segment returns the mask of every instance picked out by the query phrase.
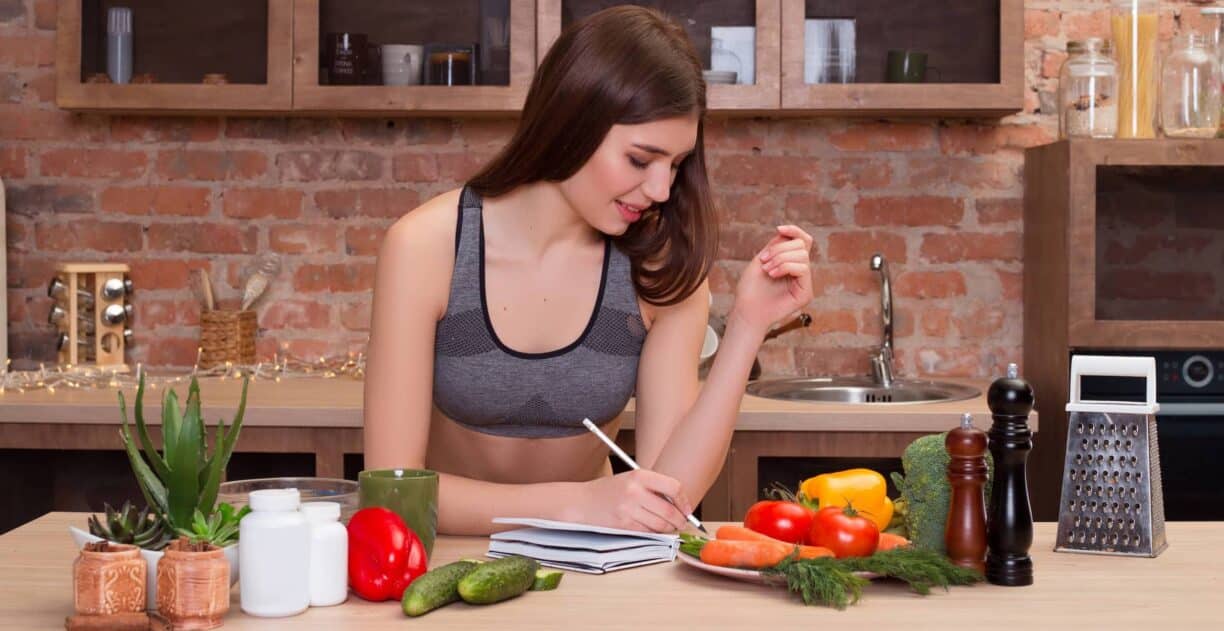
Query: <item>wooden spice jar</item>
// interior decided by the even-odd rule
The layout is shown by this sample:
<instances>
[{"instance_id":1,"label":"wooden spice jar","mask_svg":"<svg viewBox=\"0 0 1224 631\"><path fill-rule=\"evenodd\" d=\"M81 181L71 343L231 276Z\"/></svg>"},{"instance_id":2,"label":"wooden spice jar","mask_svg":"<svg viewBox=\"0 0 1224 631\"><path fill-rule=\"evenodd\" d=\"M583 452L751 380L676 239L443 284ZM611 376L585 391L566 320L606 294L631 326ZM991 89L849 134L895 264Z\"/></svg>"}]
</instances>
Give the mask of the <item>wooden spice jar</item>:
<instances>
[{"instance_id":1,"label":"wooden spice jar","mask_svg":"<svg viewBox=\"0 0 1224 631\"><path fill-rule=\"evenodd\" d=\"M206 543L192 543L186 538L180 538L170 544L158 564L157 575L157 598L158 612L177 630L194 630L211 629L221 626L223 618L229 609L230 599L229 564L222 548Z\"/></svg>"},{"instance_id":2,"label":"wooden spice jar","mask_svg":"<svg viewBox=\"0 0 1224 631\"><path fill-rule=\"evenodd\" d=\"M74 608L77 613L83 615L107 615L144 612L146 605L146 582L147 566L137 546L101 541L85 544L73 565Z\"/></svg>"}]
</instances>

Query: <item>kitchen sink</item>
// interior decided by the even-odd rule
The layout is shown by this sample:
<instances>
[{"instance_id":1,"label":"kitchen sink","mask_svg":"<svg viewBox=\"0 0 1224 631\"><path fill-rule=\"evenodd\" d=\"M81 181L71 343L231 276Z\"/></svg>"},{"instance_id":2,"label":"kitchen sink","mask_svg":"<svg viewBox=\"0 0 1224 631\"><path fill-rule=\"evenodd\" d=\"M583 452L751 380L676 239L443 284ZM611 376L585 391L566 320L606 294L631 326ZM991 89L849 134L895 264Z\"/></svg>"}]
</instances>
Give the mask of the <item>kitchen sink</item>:
<instances>
[{"instance_id":1,"label":"kitchen sink","mask_svg":"<svg viewBox=\"0 0 1224 631\"><path fill-rule=\"evenodd\" d=\"M900 379L893 380L890 387L882 386L869 377L799 377L760 380L751 382L747 387L748 394L765 398L806 402L877 405L896 405L944 402L964 400L978 396L981 392L976 388L961 384L935 381Z\"/></svg>"}]
</instances>

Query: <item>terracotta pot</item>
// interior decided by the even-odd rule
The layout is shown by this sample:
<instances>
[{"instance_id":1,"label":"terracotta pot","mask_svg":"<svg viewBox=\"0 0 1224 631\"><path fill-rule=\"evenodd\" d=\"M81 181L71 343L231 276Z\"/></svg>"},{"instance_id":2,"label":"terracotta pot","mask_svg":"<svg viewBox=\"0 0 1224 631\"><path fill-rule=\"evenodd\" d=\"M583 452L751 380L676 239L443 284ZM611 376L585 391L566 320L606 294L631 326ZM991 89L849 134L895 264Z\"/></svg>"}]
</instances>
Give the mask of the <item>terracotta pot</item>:
<instances>
[{"instance_id":1,"label":"terracotta pot","mask_svg":"<svg viewBox=\"0 0 1224 631\"><path fill-rule=\"evenodd\" d=\"M82 615L105 615L144 612L146 604L146 564L136 546L103 541L89 544L83 547L73 565L74 605L75 611Z\"/></svg>"},{"instance_id":2,"label":"terracotta pot","mask_svg":"<svg viewBox=\"0 0 1224 631\"><path fill-rule=\"evenodd\" d=\"M186 538L180 538L166 547L164 556L157 565L157 603L159 612L177 630L211 629L220 626L230 604L229 564L223 549L206 543L191 544Z\"/></svg>"}]
</instances>

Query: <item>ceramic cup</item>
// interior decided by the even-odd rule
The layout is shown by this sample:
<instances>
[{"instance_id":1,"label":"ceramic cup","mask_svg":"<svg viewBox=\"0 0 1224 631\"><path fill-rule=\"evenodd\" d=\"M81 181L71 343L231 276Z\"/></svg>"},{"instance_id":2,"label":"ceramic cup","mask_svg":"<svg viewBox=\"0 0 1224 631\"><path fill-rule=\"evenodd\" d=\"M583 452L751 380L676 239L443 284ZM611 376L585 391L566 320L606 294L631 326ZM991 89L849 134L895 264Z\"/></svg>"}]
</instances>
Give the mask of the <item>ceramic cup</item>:
<instances>
[{"instance_id":1,"label":"ceramic cup","mask_svg":"<svg viewBox=\"0 0 1224 631\"><path fill-rule=\"evenodd\" d=\"M391 44L381 46L381 62L383 81L384 85L419 85L421 81L422 60L425 48L421 45L399 44Z\"/></svg>"},{"instance_id":2,"label":"ceramic cup","mask_svg":"<svg viewBox=\"0 0 1224 631\"><path fill-rule=\"evenodd\" d=\"M361 508L376 506L384 507L399 515L421 540L428 556L432 555L432 549L437 530L438 476L435 471L408 469L380 469L360 471L358 479Z\"/></svg>"}]
</instances>

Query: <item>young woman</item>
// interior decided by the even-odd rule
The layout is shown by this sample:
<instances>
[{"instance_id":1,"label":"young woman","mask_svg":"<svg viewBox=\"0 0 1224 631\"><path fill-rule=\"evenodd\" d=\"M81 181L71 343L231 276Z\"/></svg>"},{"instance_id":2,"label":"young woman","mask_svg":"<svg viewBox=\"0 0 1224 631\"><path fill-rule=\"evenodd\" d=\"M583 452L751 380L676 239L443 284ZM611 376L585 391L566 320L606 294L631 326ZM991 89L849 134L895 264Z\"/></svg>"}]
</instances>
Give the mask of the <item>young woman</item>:
<instances>
[{"instance_id":1,"label":"young woman","mask_svg":"<svg viewBox=\"0 0 1224 631\"><path fill-rule=\"evenodd\" d=\"M602 11L570 26L553 45L534 77L517 131L504 149L461 189L440 195L404 216L387 231L378 259L365 391L364 450L366 468L428 468L440 472L439 531L454 534L489 534L496 516L530 516L660 532L677 530L716 477L725 458L750 367L767 330L811 301L810 236L796 226L782 226L741 274L720 348L703 388L697 380L698 359L708 315L709 288L706 279L716 248L716 218L703 155L702 128L706 104L700 61L681 27L652 10L624 5ZM629 396L636 396L635 458L644 469L612 476L606 447L580 423L587 416L612 437Z\"/></svg>"}]
</instances>

